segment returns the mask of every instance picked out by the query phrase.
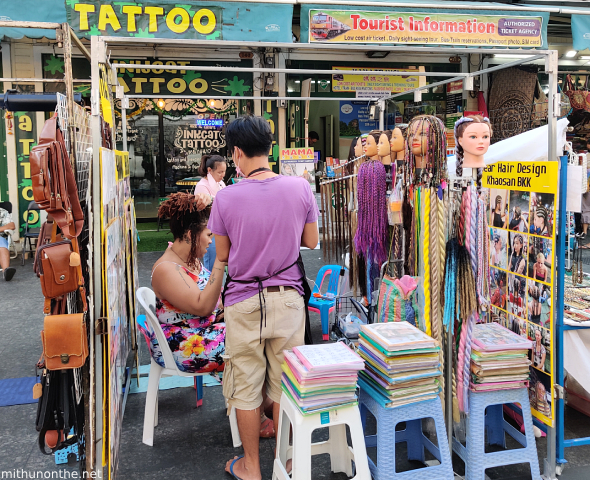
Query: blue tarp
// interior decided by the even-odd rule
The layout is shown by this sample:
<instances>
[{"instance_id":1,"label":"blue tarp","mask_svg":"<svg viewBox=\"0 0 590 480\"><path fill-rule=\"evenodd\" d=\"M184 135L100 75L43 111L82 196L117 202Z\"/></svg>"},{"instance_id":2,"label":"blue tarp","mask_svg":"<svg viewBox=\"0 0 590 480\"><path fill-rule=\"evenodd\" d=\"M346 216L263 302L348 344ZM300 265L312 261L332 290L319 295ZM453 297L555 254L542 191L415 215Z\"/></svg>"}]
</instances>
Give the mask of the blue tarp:
<instances>
[{"instance_id":1,"label":"blue tarp","mask_svg":"<svg viewBox=\"0 0 590 480\"><path fill-rule=\"evenodd\" d=\"M39 22L60 23L66 22L66 13L64 0L5 0L0 3L0 20L27 21ZM55 30L36 29L24 28L0 28L0 38L5 38L20 39L24 37L33 38L43 38L56 39Z\"/></svg>"}]
</instances>

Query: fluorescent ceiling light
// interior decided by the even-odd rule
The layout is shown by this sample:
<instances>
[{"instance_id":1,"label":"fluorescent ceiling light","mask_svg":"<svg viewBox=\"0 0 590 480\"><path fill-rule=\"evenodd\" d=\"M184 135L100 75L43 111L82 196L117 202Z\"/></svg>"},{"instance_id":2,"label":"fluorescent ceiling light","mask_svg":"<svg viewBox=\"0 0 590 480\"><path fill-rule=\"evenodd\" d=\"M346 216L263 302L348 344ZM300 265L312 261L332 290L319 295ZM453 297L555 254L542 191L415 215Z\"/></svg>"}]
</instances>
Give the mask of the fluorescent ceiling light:
<instances>
[{"instance_id":1,"label":"fluorescent ceiling light","mask_svg":"<svg viewBox=\"0 0 590 480\"><path fill-rule=\"evenodd\" d=\"M576 56L577 52L576 50L569 50L565 55L565 57L570 58L572 58Z\"/></svg>"},{"instance_id":2,"label":"fluorescent ceiling light","mask_svg":"<svg viewBox=\"0 0 590 480\"><path fill-rule=\"evenodd\" d=\"M582 56L578 57L578 60L590 60L590 56L585 55L587 56Z\"/></svg>"},{"instance_id":3,"label":"fluorescent ceiling light","mask_svg":"<svg viewBox=\"0 0 590 480\"><path fill-rule=\"evenodd\" d=\"M508 54L496 54L495 53L494 58L513 58L522 59L529 58L533 55L526 55Z\"/></svg>"}]
</instances>

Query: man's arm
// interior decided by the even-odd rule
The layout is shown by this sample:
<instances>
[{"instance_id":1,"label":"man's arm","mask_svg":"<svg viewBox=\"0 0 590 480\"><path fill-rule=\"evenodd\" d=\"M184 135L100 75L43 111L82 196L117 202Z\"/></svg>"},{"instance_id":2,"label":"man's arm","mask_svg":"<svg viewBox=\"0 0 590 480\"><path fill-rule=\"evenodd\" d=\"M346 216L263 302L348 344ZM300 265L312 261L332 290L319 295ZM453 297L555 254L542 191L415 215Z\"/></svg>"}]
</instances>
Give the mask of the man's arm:
<instances>
[{"instance_id":1,"label":"man's arm","mask_svg":"<svg viewBox=\"0 0 590 480\"><path fill-rule=\"evenodd\" d=\"M0 227L0 232L3 232L9 230L15 230L15 224L14 222L10 222L4 226Z\"/></svg>"},{"instance_id":2,"label":"man's arm","mask_svg":"<svg viewBox=\"0 0 590 480\"><path fill-rule=\"evenodd\" d=\"M301 245L310 249L314 249L317 245L319 240L319 234L317 225L317 221L312 223L306 223L302 234L301 241Z\"/></svg>"},{"instance_id":3,"label":"man's arm","mask_svg":"<svg viewBox=\"0 0 590 480\"><path fill-rule=\"evenodd\" d=\"M215 235L216 256L219 261L224 262L228 262L229 255L231 244L231 242L228 236Z\"/></svg>"}]
</instances>

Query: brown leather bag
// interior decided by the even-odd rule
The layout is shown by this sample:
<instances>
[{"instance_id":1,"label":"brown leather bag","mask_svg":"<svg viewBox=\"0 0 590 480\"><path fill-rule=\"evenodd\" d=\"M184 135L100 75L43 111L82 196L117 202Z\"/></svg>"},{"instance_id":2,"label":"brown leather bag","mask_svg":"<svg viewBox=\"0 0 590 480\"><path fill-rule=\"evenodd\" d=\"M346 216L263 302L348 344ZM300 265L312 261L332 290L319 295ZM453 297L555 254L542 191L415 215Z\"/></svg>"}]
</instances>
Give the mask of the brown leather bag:
<instances>
[{"instance_id":1,"label":"brown leather bag","mask_svg":"<svg viewBox=\"0 0 590 480\"><path fill-rule=\"evenodd\" d=\"M66 148L62 133L57 124L57 115L46 120L40 136L38 145L33 148L29 157L30 163L32 186L34 199L38 205L54 218L66 238L76 238L82 231L84 220L83 213L78 196L77 187L69 157Z\"/></svg>"},{"instance_id":2,"label":"brown leather bag","mask_svg":"<svg viewBox=\"0 0 590 480\"><path fill-rule=\"evenodd\" d=\"M88 355L88 342L85 318L85 314L81 313L76 314L56 315L49 315L44 318L44 329L41 333L43 348L43 352L45 359L45 365L48 370L60 370L78 368L83 366Z\"/></svg>"},{"instance_id":3,"label":"brown leather bag","mask_svg":"<svg viewBox=\"0 0 590 480\"><path fill-rule=\"evenodd\" d=\"M63 240L63 241L47 244L39 247L37 251L36 259L34 268L37 272L41 282L41 286L43 294L46 298L53 299L74 291L79 288L79 255L74 252L71 240Z\"/></svg>"}]
</instances>

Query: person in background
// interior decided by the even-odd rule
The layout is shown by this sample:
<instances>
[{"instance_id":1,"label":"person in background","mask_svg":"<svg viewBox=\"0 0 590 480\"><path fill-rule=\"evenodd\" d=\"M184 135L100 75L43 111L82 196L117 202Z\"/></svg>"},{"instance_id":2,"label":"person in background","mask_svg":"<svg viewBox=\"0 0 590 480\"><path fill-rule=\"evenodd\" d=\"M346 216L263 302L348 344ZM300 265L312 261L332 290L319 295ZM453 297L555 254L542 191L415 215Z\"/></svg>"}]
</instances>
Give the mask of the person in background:
<instances>
[{"instance_id":1,"label":"person in background","mask_svg":"<svg viewBox=\"0 0 590 480\"><path fill-rule=\"evenodd\" d=\"M308 134L308 143L310 147L313 147L315 143L316 143L319 141L319 137L318 133L314 131L310 131Z\"/></svg>"},{"instance_id":2,"label":"person in background","mask_svg":"<svg viewBox=\"0 0 590 480\"><path fill-rule=\"evenodd\" d=\"M208 226L216 237L217 261L228 262L228 274L224 296L226 331L225 377L223 384L223 393L231 408L236 408L238 426L245 454L228 461L225 468L228 473L241 480L261 480L259 451L260 409L263 402L262 388L265 383L268 396L273 402L273 419L277 430L279 418L283 351L304 344L307 311L303 294L309 291L300 254L300 246L314 248L318 241L318 207L308 182L301 178L277 175L270 169L268 155L273 139L269 124L260 116L245 116L232 121L226 131L227 145L238 170L245 178L238 183L219 192L214 202Z\"/></svg>"},{"instance_id":3,"label":"person in background","mask_svg":"<svg viewBox=\"0 0 590 480\"><path fill-rule=\"evenodd\" d=\"M196 195L200 193L207 194L213 199L221 189L227 187L223 181L225 176L227 165L225 158L219 155L202 155L201 162L198 172L202 178L195 187L194 194ZM213 236L212 242L209 246L203 258L203 264L206 269L210 271L213 267L216 256L216 249L215 240Z\"/></svg>"},{"instance_id":4,"label":"person in background","mask_svg":"<svg viewBox=\"0 0 590 480\"><path fill-rule=\"evenodd\" d=\"M492 226L500 228L506 228L508 223L508 215L504 211L503 199L501 195L497 195L495 199L495 206L492 212Z\"/></svg>"},{"instance_id":5,"label":"person in background","mask_svg":"<svg viewBox=\"0 0 590 480\"><path fill-rule=\"evenodd\" d=\"M0 208L0 271L2 274L5 281L10 281L16 272L16 268L10 267L10 256L8 248L9 237L14 229L16 228L10 212L4 208Z\"/></svg>"}]
</instances>

